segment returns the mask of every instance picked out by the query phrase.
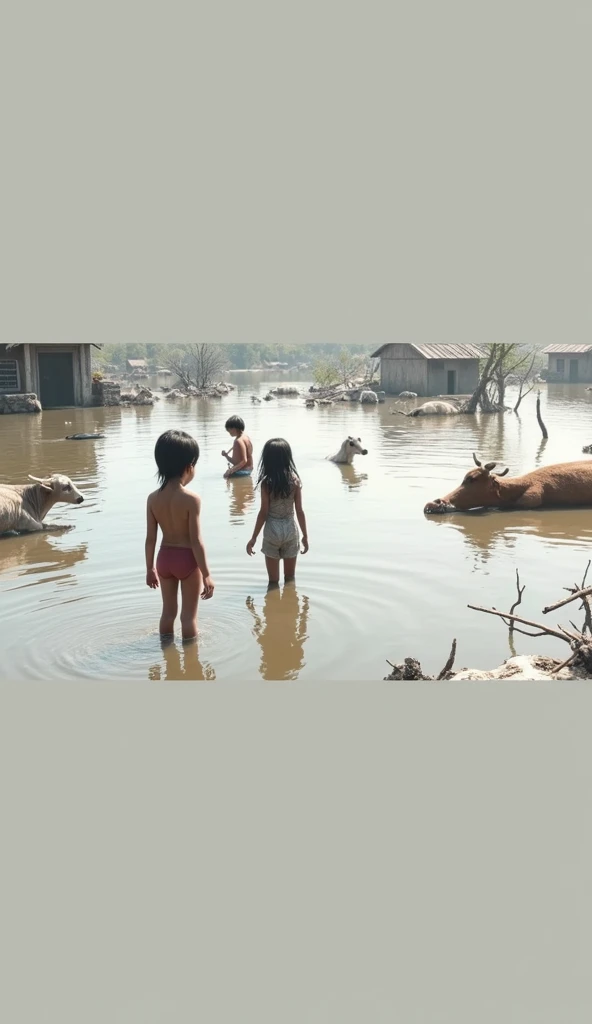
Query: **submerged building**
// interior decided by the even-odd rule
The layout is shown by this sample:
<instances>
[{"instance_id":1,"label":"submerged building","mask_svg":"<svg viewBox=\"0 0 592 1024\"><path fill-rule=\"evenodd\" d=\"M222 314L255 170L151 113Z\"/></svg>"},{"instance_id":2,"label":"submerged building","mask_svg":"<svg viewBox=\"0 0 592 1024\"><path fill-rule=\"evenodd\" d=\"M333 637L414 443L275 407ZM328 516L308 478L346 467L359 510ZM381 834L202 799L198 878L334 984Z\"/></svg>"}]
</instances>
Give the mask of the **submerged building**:
<instances>
[{"instance_id":1,"label":"submerged building","mask_svg":"<svg viewBox=\"0 0 592 1024\"><path fill-rule=\"evenodd\" d=\"M36 396L44 409L90 406L92 402L92 349L101 345L82 344L54 345L50 344L0 344L0 403L5 411L28 411L19 409L16 396Z\"/></svg>"},{"instance_id":2,"label":"submerged building","mask_svg":"<svg viewBox=\"0 0 592 1024\"><path fill-rule=\"evenodd\" d=\"M484 355L477 346L465 344L424 344L388 343L373 352L371 358L380 359L380 375L381 389L388 394L398 394L404 391L412 391L422 398L440 395L471 394L479 383L479 361Z\"/></svg>"}]
</instances>

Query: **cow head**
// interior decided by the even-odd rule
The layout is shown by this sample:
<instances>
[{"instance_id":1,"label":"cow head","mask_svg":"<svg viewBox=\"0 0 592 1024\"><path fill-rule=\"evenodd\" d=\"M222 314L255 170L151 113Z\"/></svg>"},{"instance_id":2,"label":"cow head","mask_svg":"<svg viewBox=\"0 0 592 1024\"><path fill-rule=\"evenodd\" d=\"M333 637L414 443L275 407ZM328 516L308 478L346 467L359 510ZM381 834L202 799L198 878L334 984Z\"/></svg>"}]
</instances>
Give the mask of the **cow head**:
<instances>
[{"instance_id":1,"label":"cow head","mask_svg":"<svg viewBox=\"0 0 592 1024\"><path fill-rule=\"evenodd\" d=\"M347 447L352 448L354 454L368 455L368 450L362 447L360 438L356 438L352 436L348 436L346 443Z\"/></svg>"},{"instance_id":2,"label":"cow head","mask_svg":"<svg viewBox=\"0 0 592 1024\"><path fill-rule=\"evenodd\" d=\"M84 497L77 489L71 480L66 476L59 474L54 474L45 478L38 478L29 474L29 478L39 484L42 490L47 497L51 497L53 504L60 502L75 504L79 504L84 501Z\"/></svg>"},{"instance_id":3,"label":"cow head","mask_svg":"<svg viewBox=\"0 0 592 1024\"><path fill-rule=\"evenodd\" d=\"M473 458L477 468L470 471L466 474L460 486L443 498L438 498L424 506L424 514L440 514L448 512L461 511L482 507L494 507L498 505L500 500L500 493L499 478L504 476L509 472L508 468L497 474L492 473L497 462L492 462L482 465L473 452Z\"/></svg>"}]
</instances>

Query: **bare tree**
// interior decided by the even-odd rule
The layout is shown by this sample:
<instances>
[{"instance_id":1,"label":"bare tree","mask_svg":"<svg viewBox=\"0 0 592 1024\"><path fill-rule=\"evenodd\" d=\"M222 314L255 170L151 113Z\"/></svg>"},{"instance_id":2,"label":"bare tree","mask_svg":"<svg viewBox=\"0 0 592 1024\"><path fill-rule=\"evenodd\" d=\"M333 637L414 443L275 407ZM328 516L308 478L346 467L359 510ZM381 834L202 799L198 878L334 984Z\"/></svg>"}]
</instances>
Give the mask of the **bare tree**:
<instances>
[{"instance_id":1,"label":"bare tree","mask_svg":"<svg viewBox=\"0 0 592 1024\"><path fill-rule=\"evenodd\" d=\"M503 345L504 355L496 370L493 381L495 393L491 395L492 401L502 407L505 407L505 396L506 388L509 383L518 383L524 378L525 385L532 376L537 376L533 372L536 361L539 357L537 352L520 344Z\"/></svg>"},{"instance_id":2,"label":"bare tree","mask_svg":"<svg viewBox=\"0 0 592 1024\"><path fill-rule=\"evenodd\" d=\"M479 407L484 412L502 412L505 407L505 393L508 382L513 379L521 383L521 397L516 405L516 409L527 392L525 388L534 375L533 371L538 355L516 343L510 344L493 343L486 346L484 361L477 387L461 411L468 413L475 413Z\"/></svg>"},{"instance_id":3,"label":"bare tree","mask_svg":"<svg viewBox=\"0 0 592 1024\"><path fill-rule=\"evenodd\" d=\"M535 367L537 360L537 352L534 351L527 366L523 368L521 372L515 374L517 384L519 388L518 397L513 411L517 413L522 400L534 389L537 373Z\"/></svg>"},{"instance_id":4,"label":"bare tree","mask_svg":"<svg viewBox=\"0 0 592 1024\"><path fill-rule=\"evenodd\" d=\"M495 343L488 346L486 355L477 386L470 399L461 408L462 413L474 414L480 408L487 412L496 411L492 405L488 390L496 375L500 363L503 359L505 346Z\"/></svg>"},{"instance_id":5,"label":"bare tree","mask_svg":"<svg viewBox=\"0 0 592 1024\"><path fill-rule=\"evenodd\" d=\"M180 347L167 361L167 368L171 370L185 387L193 386L201 390L205 389L220 381L222 375L227 367L227 360L223 349L219 346L204 344L191 344Z\"/></svg>"}]
</instances>

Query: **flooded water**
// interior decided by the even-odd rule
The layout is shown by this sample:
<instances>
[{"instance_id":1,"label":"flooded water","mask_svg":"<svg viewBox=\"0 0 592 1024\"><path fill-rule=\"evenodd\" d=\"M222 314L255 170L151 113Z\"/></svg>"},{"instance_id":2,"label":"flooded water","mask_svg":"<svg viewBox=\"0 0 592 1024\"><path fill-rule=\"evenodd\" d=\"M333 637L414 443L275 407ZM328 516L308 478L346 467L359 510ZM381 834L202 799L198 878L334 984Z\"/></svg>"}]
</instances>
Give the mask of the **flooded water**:
<instances>
[{"instance_id":1,"label":"flooded water","mask_svg":"<svg viewBox=\"0 0 592 1024\"><path fill-rule=\"evenodd\" d=\"M520 610L525 617L540 620L542 607L564 596L562 588L581 580L591 553L592 518L591 510L473 514L426 518L424 503L449 491L472 465L472 453L507 464L512 475L552 462L582 458L582 444L592 443L592 394L582 385L550 385L542 389L542 412L550 437L544 445L535 415L535 393L524 399L519 415L410 419L392 414L393 399L376 408L345 403L307 410L301 399L286 398L256 405L249 396L266 392L273 375L243 373L232 377L239 390L220 400L157 403L154 407L82 409L0 417L0 482L25 483L28 474L66 473L87 497L83 506L55 506L46 522L72 526L68 532L0 538L0 587L3 670L12 678L142 679L222 681L237 677L272 680L325 679L335 680L382 679L390 662L414 655L431 673L441 670L454 636L458 639L457 666L495 667L512 653L540 652L567 657L567 646L556 640L515 635L513 649L502 621L467 609L468 603L508 610L516 599L515 569L526 586ZM153 450L158 434L174 426L196 435L202 451L193 486L203 497L203 532L216 591L213 600L199 604L199 645L162 647L157 632L161 595L146 588L144 558L145 500L155 485ZM224 480L221 449L230 443L223 424L230 414L242 415L254 443L256 460L266 438L280 435L289 439L304 483L303 502L309 526L310 552L298 560L296 586L269 593L263 556L245 554L258 507L252 479ZM349 433L361 438L369 453L346 469L325 461ZM105 430L103 441L65 441L65 434ZM564 624L580 615L573 605L554 614ZM293 381L304 390L311 382Z\"/></svg>"}]
</instances>

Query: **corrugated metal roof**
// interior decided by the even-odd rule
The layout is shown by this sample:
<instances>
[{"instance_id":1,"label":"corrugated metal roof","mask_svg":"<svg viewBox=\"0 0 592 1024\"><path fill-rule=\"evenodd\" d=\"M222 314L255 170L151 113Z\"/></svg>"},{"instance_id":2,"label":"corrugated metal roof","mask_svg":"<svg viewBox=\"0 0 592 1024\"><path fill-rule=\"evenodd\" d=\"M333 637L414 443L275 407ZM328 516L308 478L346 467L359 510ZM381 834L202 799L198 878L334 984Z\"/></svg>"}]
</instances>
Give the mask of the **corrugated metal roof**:
<instances>
[{"instance_id":1,"label":"corrugated metal roof","mask_svg":"<svg viewBox=\"0 0 592 1024\"><path fill-rule=\"evenodd\" d=\"M468 344L429 344L423 345L407 343L421 355L427 359L441 360L472 359L479 359L483 357L483 352L476 346ZM376 358L380 356L384 350L397 343L388 343L383 345L372 354L370 358Z\"/></svg>"},{"instance_id":2,"label":"corrugated metal roof","mask_svg":"<svg viewBox=\"0 0 592 1024\"><path fill-rule=\"evenodd\" d=\"M129 366L136 368L143 368L147 366L147 362L143 359L128 359L127 362Z\"/></svg>"},{"instance_id":3,"label":"corrugated metal roof","mask_svg":"<svg viewBox=\"0 0 592 1024\"><path fill-rule=\"evenodd\" d=\"M466 359L480 359L483 355L482 351L476 346L468 344L431 344L423 345L413 344L412 347L427 359L443 360Z\"/></svg>"},{"instance_id":4,"label":"corrugated metal roof","mask_svg":"<svg viewBox=\"0 0 592 1024\"><path fill-rule=\"evenodd\" d=\"M584 354L592 351L592 345L564 344L552 344L542 350L543 354Z\"/></svg>"}]
</instances>

